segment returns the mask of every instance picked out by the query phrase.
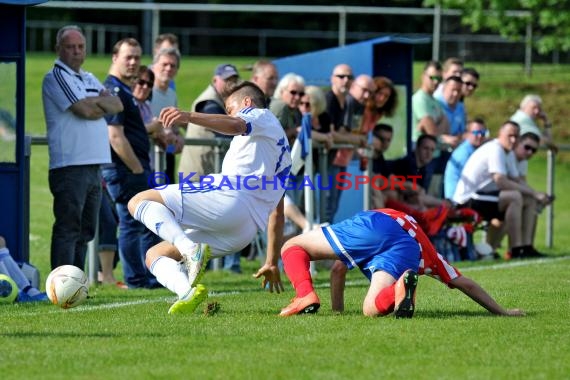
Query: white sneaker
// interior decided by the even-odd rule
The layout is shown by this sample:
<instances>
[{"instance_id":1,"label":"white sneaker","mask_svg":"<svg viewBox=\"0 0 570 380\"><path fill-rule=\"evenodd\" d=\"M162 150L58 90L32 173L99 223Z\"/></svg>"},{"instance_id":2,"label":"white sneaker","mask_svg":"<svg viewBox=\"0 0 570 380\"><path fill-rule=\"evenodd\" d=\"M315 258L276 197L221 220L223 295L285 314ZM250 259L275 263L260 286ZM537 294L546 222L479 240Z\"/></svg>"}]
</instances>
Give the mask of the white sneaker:
<instances>
[{"instance_id":1,"label":"white sneaker","mask_svg":"<svg viewBox=\"0 0 570 380\"><path fill-rule=\"evenodd\" d=\"M206 244L198 243L191 252L187 253L181 252L183 259L183 263L186 269L188 275L190 287L194 287L200 281L204 274L205 269L208 261L211 255L210 247Z\"/></svg>"},{"instance_id":2,"label":"white sneaker","mask_svg":"<svg viewBox=\"0 0 570 380\"><path fill-rule=\"evenodd\" d=\"M198 284L197 286L192 288L182 297L171 306L167 314L188 314L193 313L198 306L200 304L206 299L208 295L207 289L203 284Z\"/></svg>"}]
</instances>

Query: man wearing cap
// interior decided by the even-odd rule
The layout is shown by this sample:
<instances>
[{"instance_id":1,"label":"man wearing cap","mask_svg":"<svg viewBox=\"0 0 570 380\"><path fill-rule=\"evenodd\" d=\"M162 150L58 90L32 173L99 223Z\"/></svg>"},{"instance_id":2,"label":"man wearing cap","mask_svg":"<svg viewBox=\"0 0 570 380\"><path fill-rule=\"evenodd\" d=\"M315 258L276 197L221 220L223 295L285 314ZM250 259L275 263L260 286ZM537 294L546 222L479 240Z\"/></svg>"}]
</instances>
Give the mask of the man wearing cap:
<instances>
[{"instance_id":1,"label":"man wearing cap","mask_svg":"<svg viewBox=\"0 0 570 380\"><path fill-rule=\"evenodd\" d=\"M235 66L230 64L221 64L216 67L212 81L208 86L198 97L192 105L191 111L212 114L226 114L223 98L225 93L238 83L239 75ZM191 173L195 173L190 180L194 181L198 181L200 176L216 172L214 148L210 146L185 145L182 151L179 166L179 172L187 176ZM215 137L215 133L189 123L186 132L186 138L192 138L211 139Z\"/></svg>"}]
</instances>

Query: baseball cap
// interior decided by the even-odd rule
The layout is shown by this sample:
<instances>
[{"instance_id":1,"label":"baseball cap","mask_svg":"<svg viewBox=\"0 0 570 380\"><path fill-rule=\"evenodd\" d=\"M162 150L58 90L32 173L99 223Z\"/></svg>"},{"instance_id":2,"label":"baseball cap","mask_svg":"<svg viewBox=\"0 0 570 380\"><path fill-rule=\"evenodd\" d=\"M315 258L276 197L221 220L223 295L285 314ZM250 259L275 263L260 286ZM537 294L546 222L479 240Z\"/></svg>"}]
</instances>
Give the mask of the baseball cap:
<instances>
[{"instance_id":1,"label":"baseball cap","mask_svg":"<svg viewBox=\"0 0 570 380\"><path fill-rule=\"evenodd\" d=\"M214 75L219 76L223 79L225 80L233 76L239 76L238 72L235 66L230 64L222 64L217 66L215 70Z\"/></svg>"}]
</instances>

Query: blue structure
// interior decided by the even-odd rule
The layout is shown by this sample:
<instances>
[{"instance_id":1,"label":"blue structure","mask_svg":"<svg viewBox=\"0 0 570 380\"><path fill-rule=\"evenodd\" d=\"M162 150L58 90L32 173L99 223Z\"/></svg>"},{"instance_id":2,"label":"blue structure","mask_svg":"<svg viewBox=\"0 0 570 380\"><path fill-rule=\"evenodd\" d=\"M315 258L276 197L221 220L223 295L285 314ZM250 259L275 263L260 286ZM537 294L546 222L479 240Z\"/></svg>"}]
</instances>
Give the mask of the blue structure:
<instances>
[{"instance_id":1,"label":"blue structure","mask_svg":"<svg viewBox=\"0 0 570 380\"><path fill-rule=\"evenodd\" d=\"M27 168L24 119L25 121L25 35L26 7L46 2L44 0L0 0L0 34L3 38L0 47L0 106L3 115L2 119L4 128L8 123L9 135L15 135L15 139L6 139L0 142L0 207L2 214L0 221L0 235L5 237L12 256L18 261L29 261L29 184L27 180Z\"/></svg>"},{"instance_id":2,"label":"blue structure","mask_svg":"<svg viewBox=\"0 0 570 380\"><path fill-rule=\"evenodd\" d=\"M292 72L303 76L307 84L325 87L330 87L330 76L335 66L342 63L348 64L352 68L355 75L366 74L373 76L385 76L391 79L396 86L404 87L406 96L399 101L405 106L406 120L406 136L405 143L407 152L412 149L411 138L411 97L413 93L413 44L428 43L430 39L413 39L397 37L381 37L340 47L331 48L274 60L280 75ZM341 197L341 202L336 216L335 221L343 219L362 209L362 191L346 190ZM353 176L363 174L358 171L357 163L352 162L348 169Z\"/></svg>"}]
</instances>

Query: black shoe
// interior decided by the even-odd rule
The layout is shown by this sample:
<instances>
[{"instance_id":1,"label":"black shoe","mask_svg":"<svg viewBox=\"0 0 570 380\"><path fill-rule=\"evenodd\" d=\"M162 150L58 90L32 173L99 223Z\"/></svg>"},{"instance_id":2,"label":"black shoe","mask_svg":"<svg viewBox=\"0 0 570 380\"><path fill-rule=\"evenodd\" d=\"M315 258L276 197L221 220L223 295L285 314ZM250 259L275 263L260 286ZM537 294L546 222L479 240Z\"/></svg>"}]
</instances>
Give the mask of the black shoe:
<instances>
[{"instance_id":1,"label":"black shoe","mask_svg":"<svg viewBox=\"0 0 570 380\"><path fill-rule=\"evenodd\" d=\"M395 290L395 306L394 313L396 318L412 318L415 310L415 293L418 281L418 274L411 270L406 270L396 283Z\"/></svg>"},{"instance_id":2,"label":"black shoe","mask_svg":"<svg viewBox=\"0 0 570 380\"><path fill-rule=\"evenodd\" d=\"M533 246L528 246L525 257L532 258L544 258L549 256L545 254L536 250Z\"/></svg>"}]
</instances>

